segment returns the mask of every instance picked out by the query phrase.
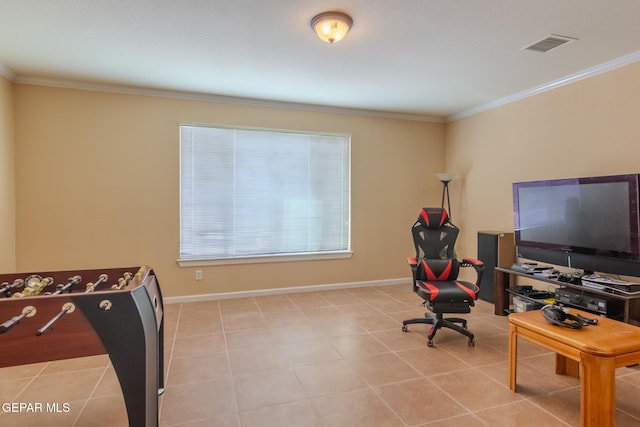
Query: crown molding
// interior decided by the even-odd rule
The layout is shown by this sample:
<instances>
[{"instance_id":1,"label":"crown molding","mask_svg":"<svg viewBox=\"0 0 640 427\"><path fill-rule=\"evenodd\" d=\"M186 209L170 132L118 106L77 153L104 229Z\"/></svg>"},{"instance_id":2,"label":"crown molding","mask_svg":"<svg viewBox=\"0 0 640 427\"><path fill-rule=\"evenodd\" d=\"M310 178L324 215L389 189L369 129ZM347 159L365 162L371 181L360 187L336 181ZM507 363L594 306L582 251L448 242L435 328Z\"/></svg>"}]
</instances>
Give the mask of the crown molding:
<instances>
[{"instance_id":1,"label":"crown molding","mask_svg":"<svg viewBox=\"0 0 640 427\"><path fill-rule=\"evenodd\" d=\"M456 120L483 112L539 94L548 91L567 85L607 72L629 65L636 62L640 61L640 50L590 68L564 77L554 81L489 102L454 114L446 118L446 122L451 122Z\"/></svg>"},{"instance_id":2,"label":"crown molding","mask_svg":"<svg viewBox=\"0 0 640 427\"><path fill-rule=\"evenodd\" d=\"M16 83L23 84L64 88L144 96L149 96L218 103L313 112L383 118L438 123L450 122L487 111L548 91L616 69L640 61L640 50L632 53L530 89L526 90L455 113L445 118L423 114L400 113L372 110L299 103L227 96L192 92L107 84L49 79L15 75L11 70L0 63L0 75Z\"/></svg>"},{"instance_id":3,"label":"crown molding","mask_svg":"<svg viewBox=\"0 0 640 427\"><path fill-rule=\"evenodd\" d=\"M1 76L11 81L15 80L15 73L10 69L1 63L0 64L0 76Z\"/></svg>"},{"instance_id":4,"label":"crown molding","mask_svg":"<svg viewBox=\"0 0 640 427\"><path fill-rule=\"evenodd\" d=\"M420 114L400 113L360 109L289 102L227 96L192 92L107 84L41 78L25 76L16 76L13 81L20 84L43 86L103 92L133 95L159 97L207 102L290 110L371 117L428 122L443 123L445 118Z\"/></svg>"}]
</instances>

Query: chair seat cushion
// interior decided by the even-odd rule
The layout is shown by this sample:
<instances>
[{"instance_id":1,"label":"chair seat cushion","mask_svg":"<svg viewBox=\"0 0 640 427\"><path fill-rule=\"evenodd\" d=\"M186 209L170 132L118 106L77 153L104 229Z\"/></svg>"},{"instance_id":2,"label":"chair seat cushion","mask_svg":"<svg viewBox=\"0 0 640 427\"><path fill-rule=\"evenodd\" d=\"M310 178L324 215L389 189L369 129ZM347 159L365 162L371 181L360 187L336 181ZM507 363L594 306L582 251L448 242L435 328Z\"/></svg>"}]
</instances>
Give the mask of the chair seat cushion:
<instances>
[{"instance_id":1,"label":"chair seat cushion","mask_svg":"<svg viewBox=\"0 0 640 427\"><path fill-rule=\"evenodd\" d=\"M426 281L416 280L416 293L426 301L434 303L461 303L476 300L479 292L479 288L475 283L460 280L448 281Z\"/></svg>"}]
</instances>

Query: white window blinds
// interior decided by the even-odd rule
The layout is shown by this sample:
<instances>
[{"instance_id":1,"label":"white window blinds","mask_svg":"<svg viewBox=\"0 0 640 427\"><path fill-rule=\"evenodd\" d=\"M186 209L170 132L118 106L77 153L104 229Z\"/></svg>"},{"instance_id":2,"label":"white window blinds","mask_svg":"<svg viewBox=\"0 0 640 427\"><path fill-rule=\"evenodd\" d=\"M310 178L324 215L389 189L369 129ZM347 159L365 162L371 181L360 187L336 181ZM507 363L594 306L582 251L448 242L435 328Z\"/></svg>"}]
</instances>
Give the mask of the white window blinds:
<instances>
[{"instance_id":1,"label":"white window blinds","mask_svg":"<svg viewBox=\"0 0 640 427\"><path fill-rule=\"evenodd\" d=\"M189 126L180 126L181 179L180 184L180 260L202 260L261 256L340 252L349 250L350 212L350 140L349 136L318 135L258 130Z\"/></svg>"}]
</instances>

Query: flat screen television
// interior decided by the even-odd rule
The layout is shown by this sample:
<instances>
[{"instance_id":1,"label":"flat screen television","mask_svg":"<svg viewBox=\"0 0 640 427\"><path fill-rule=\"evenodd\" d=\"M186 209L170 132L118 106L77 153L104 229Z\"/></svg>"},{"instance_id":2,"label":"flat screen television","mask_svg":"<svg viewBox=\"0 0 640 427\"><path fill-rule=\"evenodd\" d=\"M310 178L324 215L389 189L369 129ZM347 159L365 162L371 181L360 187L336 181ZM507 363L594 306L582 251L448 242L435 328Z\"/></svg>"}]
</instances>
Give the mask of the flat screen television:
<instances>
[{"instance_id":1,"label":"flat screen television","mask_svg":"<svg viewBox=\"0 0 640 427\"><path fill-rule=\"evenodd\" d=\"M515 240L519 257L583 270L588 273L599 272L635 276L640 276L639 204L639 174L620 175L519 182L513 184L514 222Z\"/></svg>"}]
</instances>

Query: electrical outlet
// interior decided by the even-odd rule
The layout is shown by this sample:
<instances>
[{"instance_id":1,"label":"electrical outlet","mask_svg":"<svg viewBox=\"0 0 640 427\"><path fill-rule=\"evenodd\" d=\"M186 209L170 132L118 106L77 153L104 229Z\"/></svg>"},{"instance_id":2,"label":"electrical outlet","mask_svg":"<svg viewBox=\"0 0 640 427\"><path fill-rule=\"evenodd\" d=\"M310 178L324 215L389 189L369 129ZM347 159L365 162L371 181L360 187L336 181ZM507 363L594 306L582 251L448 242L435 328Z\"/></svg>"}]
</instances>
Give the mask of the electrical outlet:
<instances>
[{"instance_id":1,"label":"electrical outlet","mask_svg":"<svg viewBox=\"0 0 640 427\"><path fill-rule=\"evenodd\" d=\"M202 270L195 270L195 280L202 280L203 277Z\"/></svg>"}]
</instances>

